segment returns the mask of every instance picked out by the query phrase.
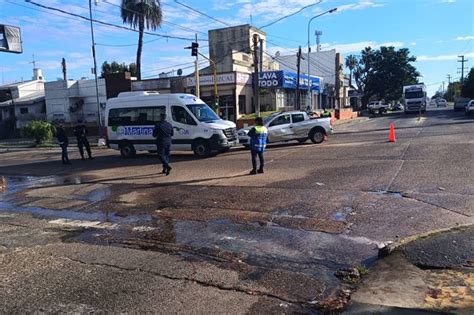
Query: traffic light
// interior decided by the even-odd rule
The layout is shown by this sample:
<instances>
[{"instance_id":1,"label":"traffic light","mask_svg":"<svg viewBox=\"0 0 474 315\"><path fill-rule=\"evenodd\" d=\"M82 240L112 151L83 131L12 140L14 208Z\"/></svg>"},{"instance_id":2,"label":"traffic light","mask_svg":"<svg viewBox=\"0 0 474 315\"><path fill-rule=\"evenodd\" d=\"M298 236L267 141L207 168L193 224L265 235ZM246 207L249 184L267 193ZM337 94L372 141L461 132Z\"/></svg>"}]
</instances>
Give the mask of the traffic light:
<instances>
[{"instance_id":1,"label":"traffic light","mask_svg":"<svg viewBox=\"0 0 474 315\"><path fill-rule=\"evenodd\" d=\"M191 55L193 56L197 56L198 54L198 50L199 44L197 42L193 42L191 46Z\"/></svg>"}]
</instances>

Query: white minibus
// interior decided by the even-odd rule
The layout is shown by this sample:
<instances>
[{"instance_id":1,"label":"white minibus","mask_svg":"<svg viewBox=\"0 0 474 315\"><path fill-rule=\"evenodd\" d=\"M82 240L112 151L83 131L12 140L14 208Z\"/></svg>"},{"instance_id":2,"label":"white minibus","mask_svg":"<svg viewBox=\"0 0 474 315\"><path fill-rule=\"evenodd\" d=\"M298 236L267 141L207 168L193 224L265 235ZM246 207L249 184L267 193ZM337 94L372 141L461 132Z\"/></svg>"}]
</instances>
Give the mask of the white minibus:
<instances>
[{"instance_id":1,"label":"white minibus","mask_svg":"<svg viewBox=\"0 0 474 315\"><path fill-rule=\"evenodd\" d=\"M168 121L173 125L174 133L171 150L193 150L195 155L199 157L205 157L215 153L225 152L238 143L235 123L220 119L214 111L198 97L190 94L162 94L150 91L141 91L139 92L121 92L118 97L107 100L105 115L106 143L109 148L120 150L122 156L128 158L134 156L137 151L156 151L156 142L152 135L155 124L159 121L161 113L166 113Z\"/></svg>"}]
</instances>

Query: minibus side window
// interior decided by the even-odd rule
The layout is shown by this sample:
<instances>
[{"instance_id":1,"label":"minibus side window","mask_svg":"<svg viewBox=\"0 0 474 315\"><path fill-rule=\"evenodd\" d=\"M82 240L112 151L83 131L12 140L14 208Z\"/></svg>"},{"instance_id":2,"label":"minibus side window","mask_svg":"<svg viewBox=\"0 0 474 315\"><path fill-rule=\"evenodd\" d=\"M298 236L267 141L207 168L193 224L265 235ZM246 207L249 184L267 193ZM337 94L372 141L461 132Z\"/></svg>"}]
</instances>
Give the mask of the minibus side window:
<instances>
[{"instance_id":1,"label":"minibus side window","mask_svg":"<svg viewBox=\"0 0 474 315\"><path fill-rule=\"evenodd\" d=\"M180 106L172 106L172 115L173 121L184 124L191 125L197 125L197 124L191 115L187 112L185 108Z\"/></svg>"},{"instance_id":2,"label":"minibus side window","mask_svg":"<svg viewBox=\"0 0 474 315\"><path fill-rule=\"evenodd\" d=\"M157 106L155 107L135 107L125 108L111 109L109 113L109 119L108 126L122 126L153 125L160 120L160 113L166 113L166 109L165 106Z\"/></svg>"}]
</instances>

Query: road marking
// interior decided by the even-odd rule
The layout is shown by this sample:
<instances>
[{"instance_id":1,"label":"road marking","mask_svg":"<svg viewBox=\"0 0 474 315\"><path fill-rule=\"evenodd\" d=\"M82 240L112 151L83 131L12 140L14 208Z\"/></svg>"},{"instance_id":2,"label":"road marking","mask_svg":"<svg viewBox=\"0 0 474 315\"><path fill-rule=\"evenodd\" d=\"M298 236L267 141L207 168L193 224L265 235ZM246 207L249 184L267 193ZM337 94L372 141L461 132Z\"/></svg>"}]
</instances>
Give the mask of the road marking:
<instances>
[{"instance_id":1,"label":"road marking","mask_svg":"<svg viewBox=\"0 0 474 315\"><path fill-rule=\"evenodd\" d=\"M113 224L108 222L94 221L80 220L60 219L56 219L48 222L48 223L61 225L66 226L78 227L91 228L89 227L104 229L115 229L117 226L117 224Z\"/></svg>"}]
</instances>

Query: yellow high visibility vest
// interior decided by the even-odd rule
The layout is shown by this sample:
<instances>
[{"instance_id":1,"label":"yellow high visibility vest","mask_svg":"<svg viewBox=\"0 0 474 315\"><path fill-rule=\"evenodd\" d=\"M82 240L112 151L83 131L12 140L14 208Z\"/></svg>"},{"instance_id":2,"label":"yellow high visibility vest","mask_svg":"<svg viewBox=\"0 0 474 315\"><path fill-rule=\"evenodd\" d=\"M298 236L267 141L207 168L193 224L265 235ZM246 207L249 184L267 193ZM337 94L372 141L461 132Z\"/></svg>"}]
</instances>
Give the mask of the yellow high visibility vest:
<instances>
[{"instance_id":1,"label":"yellow high visibility vest","mask_svg":"<svg viewBox=\"0 0 474 315\"><path fill-rule=\"evenodd\" d=\"M254 127L257 134L268 133L267 128L264 126L256 126Z\"/></svg>"}]
</instances>

